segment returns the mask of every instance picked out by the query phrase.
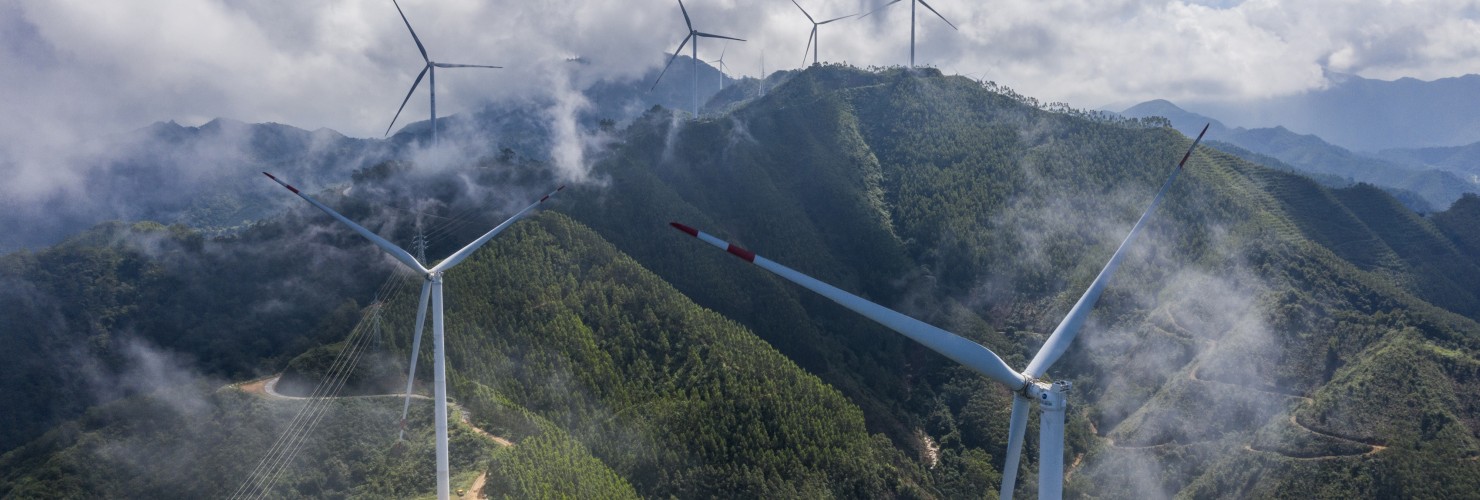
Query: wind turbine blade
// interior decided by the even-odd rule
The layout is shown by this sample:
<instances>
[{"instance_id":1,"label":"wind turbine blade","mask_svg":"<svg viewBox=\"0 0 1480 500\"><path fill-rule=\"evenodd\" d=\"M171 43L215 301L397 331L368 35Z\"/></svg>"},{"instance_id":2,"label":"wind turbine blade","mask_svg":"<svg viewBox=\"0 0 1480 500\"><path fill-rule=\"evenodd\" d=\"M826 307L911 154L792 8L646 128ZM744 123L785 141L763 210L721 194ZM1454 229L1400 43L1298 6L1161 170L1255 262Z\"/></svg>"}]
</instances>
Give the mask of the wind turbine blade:
<instances>
[{"instance_id":1,"label":"wind turbine blade","mask_svg":"<svg viewBox=\"0 0 1480 500\"><path fill-rule=\"evenodd\" d=\"M747 40L732 37L719 35L696 31L693 33L695 36L704 37L725 39L732 40L741 41L743 42Z\"/></svg>"},{"instance_id":2,"label":"wind turbine blade","mask_svg":"<svg viewBox=\"0 0 1480 500\"><path fill-rule=\"evenodd\" d=\"M433 66L444 68L481 68L502 69L502 66L482 65L461 64L449 63L433 63Z\"/></svg>"},{"instance_id":3,"label":"wind turbine blade","mask_svg":"<svg viewBox=\"0 0 1480 500\"><path fill-rule=\"evenodd\" d=\"M408 365L408 374L403 407L403 414L400 424L400 436L404 438L414 382L414 376L419 353L420 343L425 322L431 284L431 280L424 280L422 286L419 299L410 358Z\"/></svg>"},{"instance_id":4,"label":"wind turbine blade","mask_svg":"<svg viewBox=\"0 0 1480 500\"><path fill-rule=\"evenodd\" d=\"M1018 470L1029 413L1030 399L1021 394L1015 394L1010 418L1008 443L1002 473L1002 479L999 498L1006 500L1012 497L1015 486L1015 481Z\"/></svg>"},{"instance_id":5,"label":"wind turbine blade","mask_svg":"<svg viewBox=\"0 0 1480 500\"><path fill-rule=\"evenodd\" d=\"M791 0L793 4L797 6L804 14L810 21L816 24L815 20L811 17L809 13L796 2L796 0Z\"/></svg>"},{"instance_id":6,"label":"wind turbine blade","mask_svg":"<svg viewBox=\"0 0 1480 500\"><path fill-rule=\"evenodd\" d=\"M656 79L652 87L650 87L650 91L655 89L656 85L660 82L662 77L666 72L679 54L693 36L691 32L685 38L678 47Z\"/></svg>"},{"instance_id":7,"label":"wind turbine blade","mask_svg":"<svg viewBox=\"0 0 1480 500\"><path fill-rule=\"evenodd\" d=\"M858 14L849 14L851 15L842 16L835 18L816 23L817 25L821 25L848 18Z\"/></svg>"},{"instance_id":8,"label":"wind turbine blade","mask_svg":"<svg viewBox=\"0 0 1480 500\"><path fill-rule=\"evenodd\" d=\"M412 36L424 61L430 64L431 62L427 53L422 43L412 28L402 10L397 2L393 0L393 3L396 7L405 24Z\"/></svg>"},{"instance_id":9,"label":"wind turbine blade","mask_svg":"<svg viewBox=\"0 0 1480 500\"><path fill-rule=\"evenodd\" d=\"M670 222L671 226L742 259L823 296L839 304L911 339L1006 386L1010 389L1017 390L1026 386L1028 380L1010 368L994 353L985 347L961 336L956 335L856 296L744 249L677 222Z\"/></svg>"},{"instance_id":10,"label":"wind turbine blade","mask_svg":"<svg viewBox=\"0 0 1480 500\"><path fill-rule=\"evenodd\" d=\"M882 5L872 10L867 13L863 14L860 18L869 16L887 7L902 1L903 0L893 0Z\"/></svg>"},{"instance_id":11,"label":"wind turbine blade","mask_svg":"<svg viewBox=\"0 0 1480 500\"><path fill-rule=\"evenodd\" d=\"M1084 322L1129 248L1131 243L1153 213L1195 149L1209 127L1205 126L1158 192L1106 265L1051 335L1023 373L1027 377L1036 378L1044 374L1051 365L1059 359L1078 334Z\"/></svg>"},{"instance_id":12,"label":"wind turbine blade","mask_svg":"<svg viewBox=\"0 0 1480 500\"><path fill-rule=\"evenodd\" d=\"M815 25L809 37L803 56L803 62L802 66L805 68L807 65L807 56L811 49L813 41L814 41L817 34L817 29Z\"/></svg>"},{"instance_id":13,"label":"wind turbine blade","mask_svg":"<svg viewBox=\"0 0 1480 500\"><path fill-rule=\"evenodd\" d=\"M693 30L691 20L681 0L678 0L682 12L685 19L686 25L691 33Z\"/></svg>"},{"instance_id":14,"label":"wind turbine blade","mask_svg":"<svg viewBox=\"0 0 1480 500\"><path fill-rule=\"evenodd\" d=\"M302 193L294 187L278 179L270 173L262 172L268 177L344 224L370 241L411 269L424 274L428 271L409 253L365 228L350 220L311 197Z\"/></svg>"},{"instance_id":15,"label":"wind turbine blade","mask_svg":"<svg viewBox=\"0 0 1480 500\"><path fill-rule=\"evenodd\" d=\"M566 187L563 185L515 214L476 240L456 252L443 261L432 268L429 273L437 273L450 269L464 260L475 251L515 222L523 218L535 208Z\"/></svg>"},{"instance_id":16,"label":"wind turbine blade","mask_svg":"<svg viewBox=\"0 0 1480 500\"><path fill-rule=\"evenodd\" d=\"M431 65L426 65L416 78L398 110L393 118L392 122L388 126L385 135L388 136L389 132L393 127L400 114L419 84L430 69Z\"/></svg>"},{"instance_id":17,"label":"wind turbine blade","mask_svg":"<svg viewBox=\"0 0 1480 500\"><path fill-rule=\"evenodd\" d=\"M948 20L927 3L923 0L916 0L921 4L944 21L955 30L959 30L956 26Z\"/></svg>"}]
</instances>

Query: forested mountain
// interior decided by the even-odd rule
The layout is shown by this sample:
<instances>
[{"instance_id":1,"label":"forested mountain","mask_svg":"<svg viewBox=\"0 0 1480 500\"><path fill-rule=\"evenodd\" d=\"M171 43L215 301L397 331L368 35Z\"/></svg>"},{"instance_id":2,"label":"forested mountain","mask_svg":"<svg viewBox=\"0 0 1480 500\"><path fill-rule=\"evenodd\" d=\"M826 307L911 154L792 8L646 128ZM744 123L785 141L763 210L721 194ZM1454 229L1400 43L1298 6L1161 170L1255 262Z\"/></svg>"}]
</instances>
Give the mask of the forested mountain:
<instances>
[{"instance_id":1,"label":"forested mountain","mask_svg":"<svg viewBox=\"0 0 1480 500\"><path fill-rule=\"evenodd\" d=\"M71 173L76 179L35 191L28 199L0 199L0 225L9 229L0 235L0 252L49 247L98 223L111 220L149 220L167 224L182 223L211 235L239 231L246 225L279 212L285 204L273 185L241 181L259 171L272 170L306 185L329 186L347 181L352 172L392 159L423 156L431 135L431 121L402 115L401 127L385 140L350 138L327 128L310 131L278 123L249 124L223 117L195 127L165 121L113 136L96 138L78 146L72 157L55 159L57 170ZM440 140L457 145L458 155L474 158L518 155L525 158L549 160L556 141L558 122L567 119L590 130L628 122L655 105L692 110L695 66L683 55L656 85L657 68L630 80L598 80L581 91L562 97L580 102L564 112L551 98L489 102L471 111L438 117ZM697 68L700 77L699 96L704 103L718 92L721 73L702 61ZM580 83L585 60L569 60L571 79ZM754 95L757 82L727 79L730 85L740 84ZM731 90L729 100L751 96Z\"/></svg>"},{"instance_id":2,"label":"forested mountain","mask_svg":"<svg viewBox=\"0 0 1480 500\"><path fill-rule=\"evenodd\" d=\"M1020 368L1099 270L1190 141L1158 122L1039 107L1030 97L937 72L813 66L759 98L740 96L698 120L659 107L632 121L593 159L592 182L569 188L548 213L516 225L448 277L450 391L480 426L517 443L482 457L495 491L550 495L575 476L639 496L884 497L975 497L994 490L1000 480L1011 395L1005 390L831 303L669 230L668 220L682 220L843 288L981 342ZM1198 150L1052 378L1073 380L1066 452L1070 495L1151 499L1176 495L1245 497L1464 496L1480 489L1480 323L1480 238L1473 230L1480 206L1473 195L1426 219L1370 185L1339 189L1204 147ZM27 342L83 347L107 369L132 373L120 338L191 357L183 362L211 376L239 380L278 370L297 354L341 339L392 265L356 236L301 207L228 238L205 238L185 228L109 224L54 248L5 257L6 309L27 311L4 327ZM507 212L555 181L541 161L516 157L482 159L448 171L391 161L356 173L348 190L326 193L325 201L397 242L409 242L415 222L403 207L459 221L427 253L443 256L499 219L492 212L466 216L472 206ZM37 441L38 427L11 433L3 483L85 491L107 482L71 481L51 471L90 452L82 445L139 436L128 418L84 417ZM88 380L29 383L40 375L5 380L6 397L42 401L48 393L90 391ZM402 293L386 306L389 351L404 354L415 293ZM1036 432L1030 427L1018 494L1035 494ZM47 410L45 428L76 416L95 398L76 398L77 404ZM317 301L272 305L291 280ZM263 405L218 394L220 413ZM264 264L232 264L244 254L264 254ZM4 415L15 421L35 417L25 405ZM368 493L385 485L333 487ZM546 473L556 462L576 476ZM85 283L114 283L101 295Z\"/></svg>"},{"instance_id":3,"label":"forested mountain","mask_svg":"<svg viewBox=\"0 0 1480 500\"><path fill-rule=\"evenodd\" d=\"M1473 182L1480 182L1480 141L1462 146L1382 150L1376 154L1380 157L1398 163L1416 167L1445 169L1456 173Z\"/></svg>"}]
</instances>

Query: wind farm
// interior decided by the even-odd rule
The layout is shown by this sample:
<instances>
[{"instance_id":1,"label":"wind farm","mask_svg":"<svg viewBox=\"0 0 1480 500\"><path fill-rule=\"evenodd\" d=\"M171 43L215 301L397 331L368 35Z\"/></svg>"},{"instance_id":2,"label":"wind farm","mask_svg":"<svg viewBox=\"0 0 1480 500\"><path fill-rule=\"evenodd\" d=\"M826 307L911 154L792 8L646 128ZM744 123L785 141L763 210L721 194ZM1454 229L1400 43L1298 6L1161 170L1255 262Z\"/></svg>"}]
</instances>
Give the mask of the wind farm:
<instances>
[{"instance_id":1,"label":"wind farm","mask_svg":"<svg viewBox=\"0 0 1480 500\"><path fill-rule=\"evenodd\" d=\"M1480 190L1465 162L1479 137L1459 109L1474 78L1424 76L1369 47L1413 48L1399 34L1423 17L1432 55L1470 14L1426 4L1404 5L1404 16L1356 3L1331 12L1290 3L1297 22L1273 23L1252 4L992 5L989 13L953 0L918 2L956 31L923 20L906 36L897 2L778 1L661 3L498 4L425 0L226 6L208 2L158 7L149 0L129 9L22 3L7 18L10 115L26 118L0 130L7 199L0 271L0 497L239 498L1465 498L1480 489L1480 383L1480 233ZM430 93L430 122L399 122L417 91ZM406 34L423 57L418 76L405 73ZM1421 108L1445 133L1404 120ZM383 130L383 104L398 95L404 102ZM1403 81L1382 81L1368 64L1379 60ZM1336 122L1348 128L1340 146L1323 134ZM1306 121L1263 123L1249 120L1302 113ZM670 43L679 16L687 35ZM1427 58L1430 72L1455 61Z\"/></svg>"},{"instance_id":2,"label":"wind farm","mask_svg":"<svg viewBox=\"0 0 1480 500\"><path fill-rule=\"evenodd\" d=\"M694 99L693 114L697 117L700 113L699 93L698 48L700 38L710 38L739 41L744 42L744 39L698 31L694 27L691 19L681 0L678 1L688 32L654 81L653 85L654 89L672 63L682 51L685 45L692 41L691 52L691 58L693 62Z\"/></svg>"}]
</instances>

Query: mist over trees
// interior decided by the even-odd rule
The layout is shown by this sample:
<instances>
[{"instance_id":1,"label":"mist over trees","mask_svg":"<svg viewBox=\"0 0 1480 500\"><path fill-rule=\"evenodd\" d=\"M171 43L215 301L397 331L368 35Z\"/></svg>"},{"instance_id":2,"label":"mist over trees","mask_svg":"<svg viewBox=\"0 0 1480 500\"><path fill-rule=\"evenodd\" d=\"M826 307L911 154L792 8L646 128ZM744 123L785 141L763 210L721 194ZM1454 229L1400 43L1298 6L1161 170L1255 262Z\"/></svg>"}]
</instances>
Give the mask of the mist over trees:
<instances>
[{"instance_id":1,"label":"mist over trees","mask_svg":"<svg viewBox=\"0 0 1480 500\"><path fill-rule=\"evenodd\" d=\"M928 71L817 66L795 74L765 97L741 96L698 120L655 107L590 144L588 182L572 185L545 213L515 226L466 263L468 272L449 278L450 393L472 416L469 424L516 442L513 448L453 443L473 454L464 465L489 474L487 492L528 496L962 497L996 489L1005 449L1010 393L860 317L671 231L668 220L687 222L843 288L980 342L1021 367L1106 260L1190 140L1158 120L1126 120L1039 102L1000 86ZM1308 178L1203 147L1197 151L1053 378L1074 381L1066 447L1069 493L1111 497L1228 496L1443 496L1475 491L1480 443L1474 383L1480 350L1480 256L1473 195L1428 218L1371 185L1332 189ZM162 411L156 391L181 385L161 376L108 393L94 381L137 372L148 351L209 388L277 372L304 353L343 341L381 285L396 277L394 262L310 207L290 204L284 213L222 236L148 222L103 224L52 247L0 257L4 382L5 426L1 491L199 491L198 486L146 487L62 472L94 442L173 442L133 423ZM419 226L435 235L427 256L443 257L561 181L551 158L489 148L475 160L440 162L426 156L371 162L337 181L295 184L392 241L409 242ZM365 458L340 460L344 474L308 467L282 491L360 493L425 491L412 471L429 461L394 458L375 424L324 446ZM222 426L211 435L269 435L273 405L227 388L203 398ZM406 358L415 292L386 303L388 359ZM1035 491L1036 438L1028 438L1018 494ZM374 409L346 408L335 415L375 420ZM88 409L104 402L143 414Z\"/></svg>"}]
</instances>

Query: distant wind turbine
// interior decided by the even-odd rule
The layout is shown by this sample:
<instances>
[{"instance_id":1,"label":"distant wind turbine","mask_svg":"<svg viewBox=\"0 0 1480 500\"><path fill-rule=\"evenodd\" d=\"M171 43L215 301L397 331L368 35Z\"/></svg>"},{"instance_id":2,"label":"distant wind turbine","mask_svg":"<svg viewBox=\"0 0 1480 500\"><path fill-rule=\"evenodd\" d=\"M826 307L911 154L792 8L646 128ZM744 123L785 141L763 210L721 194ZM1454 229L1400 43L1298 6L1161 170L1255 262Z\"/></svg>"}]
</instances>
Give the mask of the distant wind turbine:
<instances>
[{"instance_id":1,"label":"distant wind turbine","mask_svg":"<svg viewBox=\"0 0 1480 500\"><path fill-rule=\"evenodd\" d=\"M809 13L796 2L796 0L792 0L792 3L798 7L813 25L810 34L807 47L804 51L804 66L806 57L808 51L812 52L814 65L818 63L818 56L817 52L820 45L820 40L818 37L818 27L822 25L857 15L856 13L819 22L812 18Z\"/></svg>"},{"instance_id":2,"label":"distant wind turbine","mask_svg":"<svg viewBox=\"0 0 1480 500\"><path fill-rule=\"evenodd\" d=\"M692 39L693 43L691 55L694 68L694 114L697 118L700 109L699 104L698 76L699 72L697 52L698 39L702 37L734 40L743 42L747 40L731 37L701 32L694 29L690 18L681 0L678 0L689 32L678 47L658 76L650 90L656 87L658 83L686 44Z\"/></svg>"},{"instance_id":3,"label":"distant wind turbine","mask_svg":"<svg viewBox=\"0 0 1480 500\"><path fill-rule=\"evenodd\" d=\"M764 50L762 50L760 59L761 69L761 76L759 82L759 93L763 98L766 94L766 88L765 86L767 73L766 72L765 65Z\"/></svg>"},{"instance_id":4,"label":"distant wind turbine","mask_svg":"<svg viewBox=\"0 0 1480 500\"><path fill-rule=\"evenodd\" d=\"M1108 262L1023 371L1015 371L989 349L972 341L861 298L732 244L677 222L669 223L675 228L825 297L894 331L1005 386L1015 393L1009 425L1009 439L999 498L1008 499L1012 496L1031 401L1037 401L1040 407L1039 468L1039 499L1059 499L1062 495L1066 395L1072 386L1066 379L1050 383L1040 378L1063 355L1078 333L1138 233L1142 229L1162 200L1207 130L1206 125Z\"/></svg>"},{"instance_id":5,"label":"distant wind turbine","mask_svg":"<svg viewBox=\"0 0 1480 500\"><path fill-rule=\"evenodd\" d=\"M926 3L925 0L911 0L911 30L910 53L910 68L915 67L915 19L916 3L923 5L929 10L940 18L955 30L959 29L942 15ZM865 17L903 0L893 0L859 17Z\"/></svg>"},{"instance_id":6,"label":"distant wind turbine","mask_svg":"<svg viewBox=\"0 0 1480 500\"><path fill-rule=\"evenodd\" d=\"M727 50L727 47L722 50L720 57L715 60L709 61L708 62L717 64L716 68L720 71L719 83L719 89L723 91L725 80L725 72L728 68L724 61L724 56Z\"/></svg>"},{"instance_id":7,"label":"distant wind turbine","mask_svg":"<svg viewBox=\"0 0 1480 500\"><path fill-rule=\"evenodd\" d=\"M397 2L393 0L393 4L395 5L411 35L424 61L425 65L421 72L416 78L392 121L384 134L388 136L389 132L424 76L429 76L430 110L430 118L432 129L433 145L438 143L437 134L435 88L435 68L502 68L498 66L445 63L434 62L430 59L427 52Z\"/></svg>"},{"instance_id":8,"label":"distant wind turbine","mask_svg":"<svg viewBox=\"0 0 1480 500\"><path fill-rule=\"evenodd\" d=\"M429 269L408 252L359 225L269 173L262 173L367 239L411 270L424 276L418 307L408 383L407 396L409 401L411 383L410 378L414 373L421 335L427 311L429 297L432 314L434 361L434 414L436 429L436 467L438 500L447 500L450 495L450 488L444 343L443 290L443 274L460 263L502 231L527 215L535 208L565 187L560 187L512 216L483 235ZM403 426L406 415L403 409Z\"/></svg>"}]
</instances>

